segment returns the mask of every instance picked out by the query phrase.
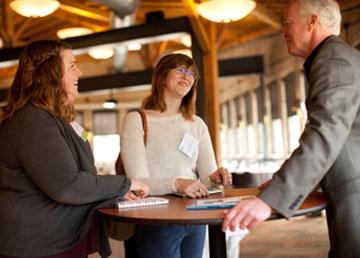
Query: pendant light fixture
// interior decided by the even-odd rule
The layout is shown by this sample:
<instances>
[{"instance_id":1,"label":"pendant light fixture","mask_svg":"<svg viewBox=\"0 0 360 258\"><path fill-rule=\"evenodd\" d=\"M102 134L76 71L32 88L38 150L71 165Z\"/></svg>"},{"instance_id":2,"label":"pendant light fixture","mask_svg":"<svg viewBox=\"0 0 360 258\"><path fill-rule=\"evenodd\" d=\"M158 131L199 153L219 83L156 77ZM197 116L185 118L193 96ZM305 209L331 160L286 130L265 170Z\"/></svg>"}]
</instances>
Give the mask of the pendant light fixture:
<instances>
[{"instance_id":1,"label":"pendant light fixture","mask_svg":"<svg viewBox=\"0 0 360 258\"><path fill-rule=\"evenodd\" d=\"M48 15L52 13L57 9L59 8L60 4L57 0L13 0L10 4L10 8L16 12L17 13L25 17L30 17L34 18L43 17Z\"/></svg>"},{"instance_id":2,"label":"pendant light fixture","mask_svg":"<svg viewBox=\"0 0 360 258\"><path fill-rule=\"evenodd\" d=\"M68 27L70 28L66 28L58 30L56 34L61 39L76 37L85 35L93 33L93 30L90 29L85 27Z\"/></svg>"},{"instance_id":3,"label":"pendant light fixture","mask_svg":"<svg viewBox=\"0 0 360 258\"><path fill-rule=\"evenodd\" d=\"M203 2L198 5L197 8L198 13L205 18L211 21L221 23L219 22L227 23L239 20L247 15L252 11L253 11L256 6L255 2L251 0L208 0L210 1Z\"/></svg>"},{"instance_id":4,"label":"pendant light fixture","mask_svg":"<svg viewBox=\"0 0 360 258\"><path fill-rule=\"evenodd\" d=\"M113 92L114 91L110 90L110 94L109 99L105 100L102 104L102 106L106 109L114 109L116 106L118 102L113 96Z\"/></svg>"}]
</instances>

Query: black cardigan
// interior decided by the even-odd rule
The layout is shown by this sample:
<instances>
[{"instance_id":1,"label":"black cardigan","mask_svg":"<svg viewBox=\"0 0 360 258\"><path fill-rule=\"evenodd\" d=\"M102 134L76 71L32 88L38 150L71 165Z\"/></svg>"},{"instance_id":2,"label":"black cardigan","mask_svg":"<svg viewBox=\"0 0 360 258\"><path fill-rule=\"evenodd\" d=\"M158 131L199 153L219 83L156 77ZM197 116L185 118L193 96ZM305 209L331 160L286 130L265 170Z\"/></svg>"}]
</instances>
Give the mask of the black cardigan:
<instances>
[{"instance_id":1,"label":"black cardigan","mask_svg":"<svg viewBox=\"0 0 360 258\"><path fill-rule=\"evenodd\" d=\"M12 120L4 124L0 129L0 254L10 256L43 256L55 254L65 251L77 245L86 234L89 229L96 209L100 207L107 207L114 204L116 198L123 196L128 190L131 183L129 179L123 176L97 176L92 152L89 144L79 137L70 124L46 111L29 104L16 112ZM101 256L105 257L111 254L103 226L101 226Z\"/></svg>"}]
</instances>

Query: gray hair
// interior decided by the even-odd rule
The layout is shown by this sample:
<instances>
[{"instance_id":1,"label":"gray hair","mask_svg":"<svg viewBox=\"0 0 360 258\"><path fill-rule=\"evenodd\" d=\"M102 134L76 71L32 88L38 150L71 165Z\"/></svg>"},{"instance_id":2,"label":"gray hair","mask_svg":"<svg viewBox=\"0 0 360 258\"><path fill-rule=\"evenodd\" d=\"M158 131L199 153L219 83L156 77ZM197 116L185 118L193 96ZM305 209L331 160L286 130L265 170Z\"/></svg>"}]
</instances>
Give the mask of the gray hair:
<instances>
[{"instance_id":1,"label":"gray hair","mask_svg":"<svg viewBox=\"0 0 360 258\"><path fill-rule=\"evenodd\" d=\"M315 14L319 15L320 19L320 23L322 27L332 34L339 36L340 32L341 26L341 15L339 6L336 0L298 0L300 7L300 15L303 17Z\"/></svg>"}]
</instances>

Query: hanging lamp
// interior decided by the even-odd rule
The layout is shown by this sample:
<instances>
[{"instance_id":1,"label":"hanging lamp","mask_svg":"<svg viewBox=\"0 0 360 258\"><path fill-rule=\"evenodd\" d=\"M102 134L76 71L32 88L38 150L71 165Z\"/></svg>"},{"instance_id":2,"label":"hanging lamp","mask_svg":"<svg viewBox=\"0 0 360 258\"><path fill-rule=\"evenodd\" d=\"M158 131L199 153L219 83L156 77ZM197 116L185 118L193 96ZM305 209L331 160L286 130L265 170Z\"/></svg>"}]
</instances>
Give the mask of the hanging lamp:
<instances>
[{"instance_id":1,"label":"hanging lamp","mask_svg":"<svg viewBox=\"0 0 360 258\"><path fill-rule=\"evenodd\" d=\"M198 4L197 9L198 13L203 17L211 21L221 23L219 22L227 23L239 20L247 15L252 11L253 11L256 6L255 2L251 0L211 0Z\"/></svg>"}]
</instances>

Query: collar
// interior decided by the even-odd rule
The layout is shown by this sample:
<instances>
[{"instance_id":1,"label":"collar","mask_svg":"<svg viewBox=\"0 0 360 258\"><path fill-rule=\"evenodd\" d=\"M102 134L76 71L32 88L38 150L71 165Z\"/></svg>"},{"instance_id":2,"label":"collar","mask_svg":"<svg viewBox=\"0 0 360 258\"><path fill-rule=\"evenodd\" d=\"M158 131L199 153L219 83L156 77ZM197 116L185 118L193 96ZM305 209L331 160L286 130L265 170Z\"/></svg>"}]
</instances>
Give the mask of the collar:
<instances>
[{"instance_id":1,"label":"collar","mask_svg":"<svg viewBox=\"0 0 360 258\"><path fill-rule=\"evenodd\" d=\"M314 59L320 50L321 48L327 40L331 37L333 37L333 35L329 35L331 36L326 37L323 41L319 43L316 47L307 58L304 63L303 67L304 67L305 74L307 79L309 80L310 70Z\"/></svg>"}]
</instances>

